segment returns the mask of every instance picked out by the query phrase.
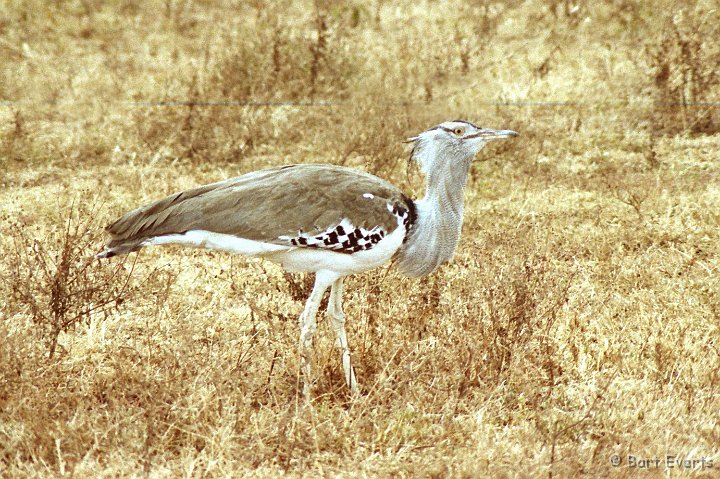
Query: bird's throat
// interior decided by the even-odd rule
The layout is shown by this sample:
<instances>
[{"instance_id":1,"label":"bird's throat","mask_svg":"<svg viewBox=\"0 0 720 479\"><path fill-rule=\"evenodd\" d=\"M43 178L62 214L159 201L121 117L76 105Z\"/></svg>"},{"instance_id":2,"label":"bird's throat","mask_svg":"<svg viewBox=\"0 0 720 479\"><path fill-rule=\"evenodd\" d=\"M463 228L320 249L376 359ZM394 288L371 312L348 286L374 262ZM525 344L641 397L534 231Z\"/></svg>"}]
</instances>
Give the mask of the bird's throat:
<instances>
[{"instance_id":1,"label":"bird's throat","mask_svg":"<svg viewBox=\"0 0 720 479\"><path fill-rule=\"evenodd\" d=\"M451 260L459 241L463 219L464 206L463 189L467 180L470 164L469 160L467 164L455 165L454 171L438 175L428 174L425 196L416 202L417 210L417 219L408 233L408 238L398 258L398 268L406 275L415 277L429 274L442 264Z\"/></svg>"}]
</instances>

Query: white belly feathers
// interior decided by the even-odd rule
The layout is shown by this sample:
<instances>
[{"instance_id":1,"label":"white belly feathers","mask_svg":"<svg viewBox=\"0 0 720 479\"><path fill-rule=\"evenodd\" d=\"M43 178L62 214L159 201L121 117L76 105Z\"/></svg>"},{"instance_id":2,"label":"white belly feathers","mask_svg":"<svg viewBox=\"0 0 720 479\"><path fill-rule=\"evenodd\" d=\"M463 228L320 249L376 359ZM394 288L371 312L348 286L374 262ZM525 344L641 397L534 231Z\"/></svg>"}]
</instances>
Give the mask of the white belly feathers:
<instances>
[{"instance_id":1,"label":"white belly feathers","mask_svg":"<svg viewBox=\"0 0 720 479\"><path fill-rule=\"evenodd\" d=\"M262 257L281 264L290 272L309 272L321 270L330 270L344 276L373 269L390 260L402 244L406 233L405 226L401 222L396 229L389 234L385 234L371 245L370 249L362 249L351 253L335 251L329 248L290 244L286 245L251 240L230 235L201 230L192 230L182 234L174 234L155 237L144 242L142 246L170 244L175 244L242 254L255 257Z\"/></svg>"}]
</instances>

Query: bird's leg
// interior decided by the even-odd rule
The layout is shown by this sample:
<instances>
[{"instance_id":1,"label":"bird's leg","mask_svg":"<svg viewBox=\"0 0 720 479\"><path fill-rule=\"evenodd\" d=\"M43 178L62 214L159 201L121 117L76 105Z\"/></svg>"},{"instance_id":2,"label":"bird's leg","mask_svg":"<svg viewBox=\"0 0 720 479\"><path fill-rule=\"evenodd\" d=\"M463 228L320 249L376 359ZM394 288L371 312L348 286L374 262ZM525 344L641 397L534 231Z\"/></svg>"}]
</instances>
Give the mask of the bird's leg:
<instances>
[{"instance_id":1,"label":"bird's leg","mask_svg":"<svg viewBox=\"0 0 720 479\"><path fill-rule=\"evenodd\" d=\"M313 380L312 375L312 340L314 333L317 328L316 323L316 316L320 303L325 292L336 278L336 276L328 277L329 275L317 272L314 287L306 303L304 310L299 319L300 324L299 347L301 366L303 373L303 392L305 399L309 402L311 398L312 384Z\"/></svg>"},{"instance_id":2,"label":"bird's leg","mask_svg":"<svg viewBox=\"0 0 720 479\"><path fill-rule=\"evenodd\" d=\"M337 335L336 347L340 349L343 369L346 383L354 396L359 390L353 367L351 363L351 356L345 328L345 317L342 306L343 278L338 278L332 285L328 307L328 314L332 321L333 327Z\"/></svg>"}]
</instances>

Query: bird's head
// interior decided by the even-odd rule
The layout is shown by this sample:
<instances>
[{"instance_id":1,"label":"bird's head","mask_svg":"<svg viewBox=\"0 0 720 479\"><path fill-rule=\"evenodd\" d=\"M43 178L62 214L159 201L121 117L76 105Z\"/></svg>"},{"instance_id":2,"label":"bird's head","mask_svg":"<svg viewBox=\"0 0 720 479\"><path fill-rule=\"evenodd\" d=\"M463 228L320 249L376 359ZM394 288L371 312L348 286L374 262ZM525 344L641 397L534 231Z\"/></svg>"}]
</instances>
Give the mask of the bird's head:
<instances>
[{"instance_id":1,"label":"bird's head","mask_svg":"<svg viewBox=\"0 0 720 479\"><path fill-rule=\"evenodd\" d=\"M416 160L424 172L428 174L439 167L451 168L456 164L464 164L469 166L475 156L489 141L499 139L517 136L517 132L510 130L497 130L481 128L469 122L461 120L443 122L405 141L413 144L411 158Z\"/></svg>"}]
</instances>

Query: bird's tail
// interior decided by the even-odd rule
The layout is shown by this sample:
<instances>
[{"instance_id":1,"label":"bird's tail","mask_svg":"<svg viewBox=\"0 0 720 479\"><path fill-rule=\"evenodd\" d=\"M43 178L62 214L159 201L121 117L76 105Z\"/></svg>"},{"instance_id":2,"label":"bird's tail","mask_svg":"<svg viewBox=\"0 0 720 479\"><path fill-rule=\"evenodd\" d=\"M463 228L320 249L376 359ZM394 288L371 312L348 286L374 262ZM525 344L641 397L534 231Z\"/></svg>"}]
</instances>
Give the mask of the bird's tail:
<instances>
[{"instance_id":1,"label":"bird's tail","mask_svg":"<svg viewBox=\"0 0 720 479\"><path fill-rule=\"evenodd\" d=\"M144 245L144 239L139 241L138 240L122 242L111 241L104 250L95 255L96 258L100 259L123 255L140 250Z\"/></svg>"},{"instance_id":2,"label":"bird's tail","mask_svg":"<svg viewBox=\"0 0 720 479\"><path fill-rule=\"evenodd\" d=\"M117 255L117 253L111 249L109 248L100 252L95 255L95 258L99 259L110 258Z\"/></svg>"}]
</instances>

